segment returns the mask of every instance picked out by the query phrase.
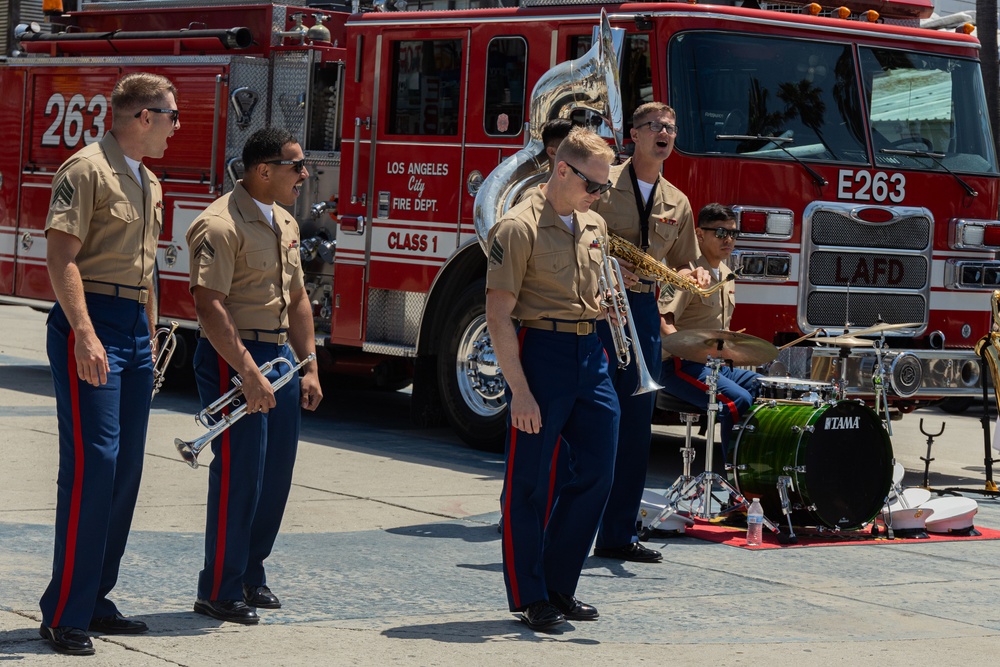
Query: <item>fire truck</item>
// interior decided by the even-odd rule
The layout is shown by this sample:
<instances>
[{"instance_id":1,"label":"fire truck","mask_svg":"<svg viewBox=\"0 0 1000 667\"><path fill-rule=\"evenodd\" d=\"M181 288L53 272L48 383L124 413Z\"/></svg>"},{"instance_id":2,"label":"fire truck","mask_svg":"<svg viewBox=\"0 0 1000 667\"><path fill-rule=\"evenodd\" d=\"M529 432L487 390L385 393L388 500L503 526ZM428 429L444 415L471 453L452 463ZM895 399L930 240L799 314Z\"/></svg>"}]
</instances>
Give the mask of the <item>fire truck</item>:
<instances>
[{"instance_id":1,"label":"fire truck","mask_svg":"<svg viewBox=\"0 0 1000 667\"><path fill-rule=\"evenodd\" d=\"M929 0L848 0L842 6L674 3L596 4L588 1L526 0L517 8L407 10L400 0L335 10L294 3L84 0L77 11L53 20L63 31L44 33L29 25L18 28L20 54L0 65L0 301L48 309L54 300L45 267L44 225L53 174L64 159L109 130L111 84L125 72L147 70L168 76L178 88L181 125L163 158L148 162L163 184L165 203L157 271L161 318L187 329L173 363L188 366L196 316L188 289L187 226L213 199L230 190L241 174L240 148L253 131L268 125L284 126L301 139L310 174L296 209L323 373L396 388L412 382L412 416L421 424L449 421L463 439L474 446L495 446L505 429L504 381L492 350L484 317L486 261L472 220L477 192L492 170L530 143L535 84L551 69L590 51L601 7L624 36L616 59L626 138L631 110L646 101L664 101L676 109L679 133L664 175L688 195L695 209L712 201L734 206L742 231L733 262L740 272L734 328L782 345L812 332L851 333L886 321L884 361L894 403L904 410L943 397L976 394L980 380L973 344L989 329L989 290L1000 285L997 161L988 125L976 40L966 34L919 29L919 18L931 15ZM876 360L872 347L838 348L809 345L785 349L774 366L799 378L821 375L824 367L838 363L853 395L871 397ZM568 104L544 111L590 123L591 117Z\"/></svg>"}]
</instances>

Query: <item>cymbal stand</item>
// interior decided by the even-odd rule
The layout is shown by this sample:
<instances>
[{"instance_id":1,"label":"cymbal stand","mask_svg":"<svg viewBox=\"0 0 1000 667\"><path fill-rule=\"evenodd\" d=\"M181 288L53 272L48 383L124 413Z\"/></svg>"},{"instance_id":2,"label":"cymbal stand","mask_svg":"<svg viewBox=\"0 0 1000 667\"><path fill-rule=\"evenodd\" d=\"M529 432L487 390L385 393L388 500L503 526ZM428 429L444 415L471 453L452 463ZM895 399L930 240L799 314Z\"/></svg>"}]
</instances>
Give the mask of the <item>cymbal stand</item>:
<instances>
[{"instance_id":1,"label":"cymbal stand","mask_svg":"<svg viewBox=\"0 0 1000 667\"><path fill-rule=\"evenodd\" d=\"M887 347L883 331L878 340L872 342L876 353L876 361L872 376L875 398L875 412L881 415L884 411L884 416L887 432L890 437L893 435L889 410L887 392L885 384L884 353Z\"/></svg>"},{"instance_id":2,"label":"cymbal stand","mask_svg":"<svg viewBox=\"0 0 1000 667\"><path fill-rule=\"evenodd\" d=\"M678 513L678 502L683 499L689 500L689 515L708 521L718 516L721 512L712 513L711 509L714 485L718 484L736 503L728 511L750 506L746 499L739 491L720 475L713 472L714 437L717 414L722 407L717 401L718 379L721 366L726 361L721 357L708 357L706 365L711 371L706 379L708 399L706 437L706 471L681 483L681 487L674 497L668 496L668 504L650 525L655 526L673 513ZM764 516L764 525L774 533L781 533L776 524ZM672 488L685 477L681 476Z\"/></svg>"}]
</instances>

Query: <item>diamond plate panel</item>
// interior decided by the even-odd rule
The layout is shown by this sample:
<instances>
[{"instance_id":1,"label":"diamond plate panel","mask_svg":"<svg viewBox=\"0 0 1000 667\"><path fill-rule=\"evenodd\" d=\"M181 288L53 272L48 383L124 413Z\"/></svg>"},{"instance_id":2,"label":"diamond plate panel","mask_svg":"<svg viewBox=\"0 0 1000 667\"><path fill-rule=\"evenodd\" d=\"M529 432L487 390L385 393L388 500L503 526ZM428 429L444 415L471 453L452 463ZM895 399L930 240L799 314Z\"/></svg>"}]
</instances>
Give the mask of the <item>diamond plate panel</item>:
<instances>
[{"instance_id":1,"label":"diamond plate panel","mask_svg":"<svg viewBox=\"0 0 1000 667\"><path fill-rule=\"evenodd\" d=\"M271 102L271 126L282 128L292 133L300 143L305 143L307 90L308 86L310 57L306 54L298 53L284 53L273 56L274 75Z\"/></svg>"},{"instance_id":2,"label":"diamond plate panel","mask_svg":"<svg viewBox=\"0 0 1000 667\"><path fill-rule=\"evenodd\" d=\"M423 293L378 289L370 289L368 301L368 318L366 332L366 344L381 344L415 346L419 331L420 320L427 294Z\"/></svg>"},{"instance_id":3,"label":"diamond plate panel","mask_svg":"<svg viewBox=\"0 0 1000 667\"><path fill-rule=\"evenodd\" d=\"M228 167L236 161L238 175L242 174L241 156L243 147L248 138L256 131L267 126L267 107L270 72L270 63L265 59L246 57L234 57L231 67L228 96L224 103L228 105L228 117L226 130L225 177L223 183L223 192L230 192L235 185ZM249 123L244 127L240 126L238 113L234 110L233 97L234 93L245 88L257 96L257 101L249 115Z\"/></svg>"},{"instance_id":4,"label":"diamond plate panel","mask_svg":"<svg viewBox=\"0 0 1000 667\"><path fill-rule=\"evenodd\" d=\"M811 239L813 244L818 245L849 247L894 248L910 250L921 250L929 245L931 238L932 221L922 216L906 216L895 222L876 225L860 223L846 215L846 211L820 210L812 215Z\"/></svg>"},{"instance_id":5,"label":"diamond plate panel","mask_svg":"<svg viewBox=\"0 0 1000 667\"><path fill-rule=\"evenodd\" d=\"M921 289L927 281L928 263L926 257L909 255L885 255L866 253L840 252L820 252L811 254L808 272L810 284L818 286L843 286L854 281L857 274L862 273L865 286L895 289Z\"/></svg>"},{"instance_id":6,"label":"diamond plate panel","mask_svg":"<svg viewBox=\"0 0 1000 667\"><path fill-rule=\"evenodd\" d=\"M809 324L815 327L844 327L845 315L853 328L861 328L874 325L880 317L886 322L894 323L909 322L924 322L928 304L923 294L901 293L862 293L852 292L849 296L849 313L848 309L848 295L844 292L817 292L808 295L806 314Z\"/></svg>"}]
</instances>

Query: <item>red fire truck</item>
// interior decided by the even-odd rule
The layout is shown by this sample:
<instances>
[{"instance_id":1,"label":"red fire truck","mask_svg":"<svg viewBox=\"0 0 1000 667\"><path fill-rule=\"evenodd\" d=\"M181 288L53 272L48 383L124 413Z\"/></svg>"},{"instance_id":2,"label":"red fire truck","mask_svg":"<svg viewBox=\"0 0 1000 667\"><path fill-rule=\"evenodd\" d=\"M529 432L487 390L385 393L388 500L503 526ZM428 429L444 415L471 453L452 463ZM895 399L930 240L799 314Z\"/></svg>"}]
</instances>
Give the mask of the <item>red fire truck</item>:
<instances>
[{"instance_id":1,"label":"red fire truck","mask_svg":"<svg viewBox=\"0 0 1000 667\"><path fill-rule=\"evenodd\" d=\"M398 12L400 4L379 0L371 11L328 11L294 4L135 0L128 2L82 2L80 10L55 20L68 28L57 35L20 28L20 54L0 65L0 177L0 300L48 309L53 298L45 267L44 224L52 177L67 155L102 136L110 124L109 91L124 71L151 70L168 76L178 86L182 123L163 159L150 162L165 187L165 216L157 261L161 317L195 330L184 233L195 216L239 178L241 145L253 131L268 124L284 126L301 138L311 176L296 209L324 372L366 378L386 387L413 383L413 416L424 424L446 417L465 441L482 446L497 443L504 425L503 378L495 362L484 319L485 259L472 224L475 194L486 175L525 145L534 84L552 67L588 52L601 6L625 36L619 63L624 117L644 101L663 100L677 109L679 136L665 175L688 194L695 208L714 200L736 207L743 232L734 261L742 270L734 327L781 345L820 328L839 335L883 322L914 325L888 330L888 382L900 407L976 392L980 379L972 345L989 327L988 290L1000 285L998 200L1000 181L986 114L977 40L964 34L923 31L916 22L931 11L929 0L850 0L842 6L734 6L681 3L594 4L586 1L538 0L536 7ZM870 396L875 351L860 346L838 360L839 348L807 347L786 349L776 365L801 378L838 361L854 395ZM174 361L189 365L182 348Z\"/></svg>"}]
</instances>

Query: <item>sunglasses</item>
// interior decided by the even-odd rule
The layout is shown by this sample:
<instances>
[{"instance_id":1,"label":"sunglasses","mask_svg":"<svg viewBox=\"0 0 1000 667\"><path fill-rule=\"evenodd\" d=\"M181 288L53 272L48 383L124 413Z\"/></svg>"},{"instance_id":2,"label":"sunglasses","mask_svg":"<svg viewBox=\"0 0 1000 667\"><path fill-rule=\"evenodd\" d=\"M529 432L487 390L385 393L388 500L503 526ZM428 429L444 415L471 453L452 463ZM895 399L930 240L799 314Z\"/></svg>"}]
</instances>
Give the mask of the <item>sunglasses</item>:
<instances>
[{"instance_id":1,"label":"sunglasses","mask_svg":"<svg viewBox=\"0 0 1000 667\"><path fill-rule=\"evenodd\" d=\"M305 167L306 160L304 158L297 160L275 160L265 161L266 164L283 165L287 165L292 166L295 172L301 173Z\"/></svg>"},{"instance_id":2,"label":"sunglasses","mask_svg":"<svg viewBox=\"0 0 1000 667\"><path fill-rule=\"evenodd\" d=\"M172 123L176 125L178 123L179 115L179 110L175 109L151 108L146 108L138 111L134 117L139 118L144 110L154 113L170 114Z\"/></svg>"},{"instance_id":3,"label":"sunglasses","mask_svg":"<svg viewBox=\"0 0 1000 667\"><path fill-rule=\"evenodd\" d=\"M714 232L715 237L720 240L728 238L735 240L739 237L741 231L734 229L729 229L720 227L718 228L702 228L705 233Z\"/></svg>"},{"instance_id":4,"label":"sunglasses","mask_svg":"<svg viewBox=\"0 0 1000 667\"><path fill-rule=\"evenodd\" d=\"M586 182L585 189L588 194L602 194L609 190L613 185L610 181L602 184L591 180L572 165L566 162L567 166L580 178Z\"/></svg>"},{"instance_id":5,"label":"sunglasses","mask_svg":"<svg viewBox=\"0 0 1000 667\"><path fill-rule=\"evenodd\" d=\"M664 124L654 120L634 126L637 128L648 126L653 133L658 133L665 130L668 135L675 135L677 132L677 126L674 124Z\"/></svg>"}]
</instances>

